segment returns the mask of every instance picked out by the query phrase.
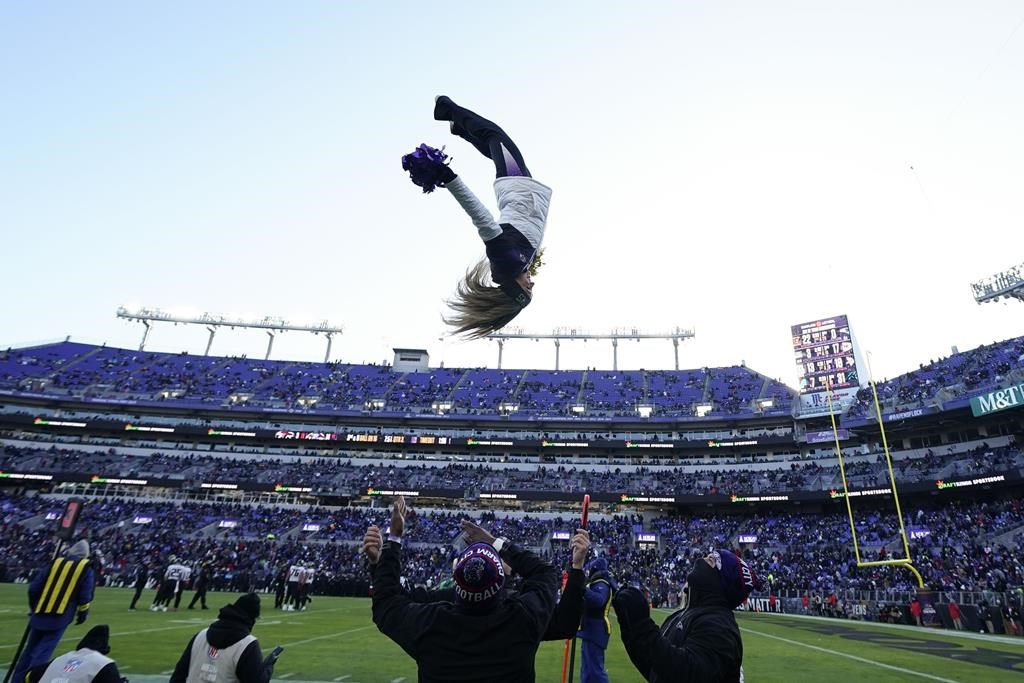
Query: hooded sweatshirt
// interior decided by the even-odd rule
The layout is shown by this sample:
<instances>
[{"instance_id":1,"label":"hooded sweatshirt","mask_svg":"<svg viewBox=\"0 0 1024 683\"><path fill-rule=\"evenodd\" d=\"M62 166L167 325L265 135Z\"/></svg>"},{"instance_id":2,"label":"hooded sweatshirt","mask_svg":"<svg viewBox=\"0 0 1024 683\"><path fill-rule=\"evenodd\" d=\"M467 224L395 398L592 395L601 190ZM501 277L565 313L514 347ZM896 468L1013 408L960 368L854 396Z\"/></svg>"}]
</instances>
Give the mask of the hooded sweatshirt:
<instances>
[{"instance_id":1,"label":"hooded sweatshirt","mask_svg":"<svg viewBox=\"0 0 1024 683\"><path fill-rule=\"evenodd\" d=\"M249 614L232 603L219 610L218 619L206 630L206 638L210 645L218 649L226 649L250 635L255 622ZM235 672L238 680L244 683L270 683L273 667L264 665L263 656L258 642L254 640L244 650L238 660ZM185 648L170 679L170 683L192 683L188 677L195 637L194 635Z\"/></svg>"},{"instance_id":2,"label":"hooded sweatshirt","mask_svg":"<svg viewBox=\"0 0 1024 683\"><path fill-rule=\"evenodd\" d=\"M723 592L719 572L704 561L699 559L687 578L688 606L673 613L660 628L648 617L626 628L620 621L622 639L631 660L646 680L652 683L667 683L671 681L690 681L735 683L741 680L742 646L740 632L731 607Z\"/></svg>"}]
</instances>

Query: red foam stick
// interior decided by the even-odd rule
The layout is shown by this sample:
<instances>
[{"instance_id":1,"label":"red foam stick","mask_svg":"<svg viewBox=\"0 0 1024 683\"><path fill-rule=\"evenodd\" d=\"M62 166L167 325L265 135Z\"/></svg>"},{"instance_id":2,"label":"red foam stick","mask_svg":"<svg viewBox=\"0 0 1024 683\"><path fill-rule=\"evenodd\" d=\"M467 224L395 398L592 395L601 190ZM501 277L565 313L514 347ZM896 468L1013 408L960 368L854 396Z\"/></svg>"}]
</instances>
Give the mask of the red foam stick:
<instances>
[{"instance_id":1,"label":"red foam stick","mask_svg":"<svg viewBox=\"0 0 1024 683\"><path fill-rule=\"evenodd\" d=\"M581 526L583 529L587 529L588 523L588 518L590 499L590 494L585 494L583 499L582 510Z\"/></svg>"}]
</instances>

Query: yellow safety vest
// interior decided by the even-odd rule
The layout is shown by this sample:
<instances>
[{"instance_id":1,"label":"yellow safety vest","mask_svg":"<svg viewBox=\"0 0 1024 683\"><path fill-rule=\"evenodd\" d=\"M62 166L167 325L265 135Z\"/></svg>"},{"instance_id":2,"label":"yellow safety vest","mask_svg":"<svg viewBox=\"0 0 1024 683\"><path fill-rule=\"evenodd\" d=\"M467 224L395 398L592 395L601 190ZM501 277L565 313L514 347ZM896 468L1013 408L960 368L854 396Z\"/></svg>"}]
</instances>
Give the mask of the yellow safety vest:
<instances>
[{"instance_id":1,"label":"yellow safety vest","mask_svg":"<svg viewBox=\"0 0 1024 683\"><path fill-rule=\"evenodd\" d=\"M35 614L46 615L59 615L64 613L72 596L77 588L81 577L89 563L89 559L75 560L59 558L53 562L46 580L40 597L34 609ZM83 604L79 609L88 606Z\"/></svg>"}]
</instances>

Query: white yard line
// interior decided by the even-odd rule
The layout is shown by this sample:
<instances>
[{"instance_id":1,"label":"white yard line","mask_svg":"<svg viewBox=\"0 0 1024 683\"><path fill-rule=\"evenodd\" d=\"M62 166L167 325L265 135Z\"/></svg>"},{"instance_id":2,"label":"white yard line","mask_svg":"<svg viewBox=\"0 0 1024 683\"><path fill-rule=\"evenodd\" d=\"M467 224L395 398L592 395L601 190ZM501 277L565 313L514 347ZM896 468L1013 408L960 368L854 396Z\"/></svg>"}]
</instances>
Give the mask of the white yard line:
<instances>
[{"instance_id":1,"label":"white yard line","mask_svg":"<svg viewBox=\"0 0 1024 683\"><path fill-rule=\"evenodd\" d=\"M343 675L335 678L333 680L335 683L346 680L346 679L351 678L351 675Z\"/></svg>"},{"instance_id":2,"label":"white yard line","mask_svg":"<svg viewBox=\"0 0 1024 683\"><path fill-rule=\"evenodd\" d=\"M295 675L294 671L289 673L283 674L274 677L282 679L287 679Z\"/></svg>"},{"instance_id":3,"label":"white yard line","mask_svg":"<svg viewBox=\"0 0 1024 683\"><path fill-rule=\"evenodd\" d=\"M149 629L134 630L129 632L122 632L110 634L111 637L133 635L143 633L159 632L172 630L191 629L195 628L198 624L187 624L175 626ZM6 644L0 645L0 649L16 648L19 644L15 643L16 644Z\"/></svg>"},{"instance_id":4,"label":"white yard line","mask_svg":"<svg viewBox=\"0 0 1024 683\"><path fill-rule=\"evenodd\" d=\"M373 628L376 628L376 625L371 624L366 626L348 630L332 634L325 635L288 643L282 643L280 647L290 647L326 639L330 639Z\"/></svg>"},{"instance_id":5,"label":"white yard line","mask_svg":"<svg viewBox=\"0 0 1024 683\"><path fill-rule=\"evenodd\" d=\"M401 683L405 681L405 677L399 677L392 680L390 683Z\"/></svg>"},{"instance_id":6,"label":"white yard line","mask_svg":"<svg viewBox=\"0 0 1024 683\"><path fill-rule=\"evenodd\" d=\"M788 644L802 647L829 654L846 658L874 666L945 683L960 683L957 681L920 672L905 668L879 662L846 653L785 638L744 627L740 627L741 631L780 641Z\"/></svg>"},{"instance_id":7,"label":"white yard line","mask_svg":"<svg viewBox=\"0 0 1024 683\"><path fill-rule=\"evenodd\" d=\"M200 624L209 623L204 620L199 622L183 624L175 626L162 627L149 629L141 629L125 632L112 633L109 637L128 636L144 633L148 633L195 628ZM317 612L331 612L353 609L349 607L340 607L321 610ZM8 649L17 648L18 643L0 645L0 649ZM281 615L282 620L288 620L288 615ZM303 643L309 641L299 641ZM326 637L334 637L332 636L323 636ZM210 622L214 621L211 618Z\"/></svg>"}]
</instances>

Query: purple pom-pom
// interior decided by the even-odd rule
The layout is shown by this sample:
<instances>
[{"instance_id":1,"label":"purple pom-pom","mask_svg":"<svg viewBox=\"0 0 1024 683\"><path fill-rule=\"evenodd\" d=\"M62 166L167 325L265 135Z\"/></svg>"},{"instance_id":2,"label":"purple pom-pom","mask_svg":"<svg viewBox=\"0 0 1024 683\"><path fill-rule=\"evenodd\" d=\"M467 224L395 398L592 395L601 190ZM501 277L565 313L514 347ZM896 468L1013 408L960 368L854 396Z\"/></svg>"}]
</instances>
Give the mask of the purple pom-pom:
<instances>
[{"instance_id":1,"label":"purple pom-pom","mask_svg":"<svg viewBox=\"0 0 1024 683\"><path fill-rule=\"evenodd\" d=\"M429 146L424 143L415 148L412 153L402 156L402 169L410 173L410 178L414 184L422 188L424 193L430 193L438 186L442 186L454 175L445 162L450 158L443 151Z\"/></svg>"}]
</instances>

